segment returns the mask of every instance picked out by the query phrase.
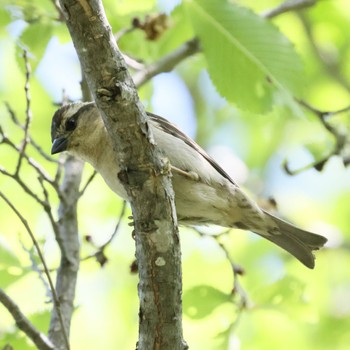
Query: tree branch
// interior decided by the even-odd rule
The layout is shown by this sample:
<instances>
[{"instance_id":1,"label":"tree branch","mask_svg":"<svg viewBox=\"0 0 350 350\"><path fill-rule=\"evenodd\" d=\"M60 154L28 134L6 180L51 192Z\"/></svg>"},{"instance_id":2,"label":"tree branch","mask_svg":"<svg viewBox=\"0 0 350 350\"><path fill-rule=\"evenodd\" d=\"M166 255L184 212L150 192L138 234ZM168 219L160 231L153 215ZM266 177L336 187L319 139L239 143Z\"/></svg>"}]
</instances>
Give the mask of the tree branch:
<instances>
[{"instance_id":1,"label":"tree branch","mask_svg":"<svg viewBox=\"0 0 350 350\"><path fill-rule=\"evenodd\" d=\"M27 56L27 52L25 49L23 52L23 56L25 64L25 73L26 71L25 77L26 75L25 85L24 90L25 88L26 104L26 118L24 128L24 135L22 144L21 148L19 152L19 158L17 164L15 173L16 175L18 174L21 167L22 161L25 153L26 147L29 142L29 129L30 123L32 119L32 114L30 104L31 102L29 90L30 90L30 82L29 84L31 73L31 69L28 60Z\"/></svg>"},{"instance_id":2,"label":"tree branch","mask_svg":"<svg viewBox=\"0 0 350 350\"><path fill-rule=\"evenodd\" d=\"M119 218L116 226L114 230L114 231L110 237L104 244L99 247L98 248L96 252L81 259L81 261L84 261L93 258L95 258L98 263L99 263L102 268L108 260L108 259L105 254L105 250L111 243L116 236L119 231L120 226L125 213L126 207L126 201L123 201L121 212L119 215ZM93 243L91 239L87 240L91 243Z\"/></svg>"},{"instance_id":3,"label":"tree branch","mask_svg":"<svg viewBox=\"0 0 350 350\"><path fill-rule=\"evenodd\" d=\"M194 38L186 42L178 48L178 49L163 57L159 60L147 66L143 69L134 74L133 79L137 87L140 87L155 76L159 74L164 72L168 72L172 71L175 67L177 65L185 59L201 51L198 39Z\"/></svg>"},{"instance_id":4,"label":"tree branch","mask_svg":"<svg viewBox=\"0 0 350 350\"><path fill-rule=\"evenodd\" d=\"M55 231L56 239L59 245L61 254L60 266L57 272L56 283L56 292L60 303L63 316L63 324L60 320L60 315L55 308L51 315L49 331L49 338L58 350L62 350L69 349L69 345L65 342L63 330L69 336L71 320L74 309L74 302L77 279L80 261L79 255L80 249L77 221L77 202L80 196L79 191L79 186L81 179L83 166L83 162L73 157L68 157L64 163L64 176L62 184L59 190L60 202L58 213L58 221L57 230Z\"/></svg>"},{"instance_id":5,"label":"tree branch","mask_svg":"<svg viewBox=\"0 0 350 350\"><path fill-rule=\"evenodd\" d=\"M199 40L197 38L193 38L182 45L177 49L153 63L146 66L140 64L140 69L133 75L133 79L137 87L140 87L157 75L161 73L172 71L177 65L187 58L201 51ZM316 4L317 0L288 0L272 9L261 13L261 16L269 19L284 13L310 7ZM132 27L122 32L123 35L130 32L135 27Z\"/></svg>"},{"instance_id":6,"label":"tree branch","mask_svg":"<svg viewBox=\"0 0 350 350\"><path fill-rule=\"evenodd\" d=\"M287 0L274 8L263 12L260 16L267 18L272 18L284 13L298 10L313 6L317 3L317 0Z\"/></svg>"},{"instance_id":7,"label":"tree branch","mask_svg":"<svg viewBox=\"0 0 350 350\"><path fill-rule=\"evenodd\" d=\"M40 147L36 141L31 138L29 134L28 133L29 142L44 159L54 163L58 163L58 161L50 156ZM15 113L9 104L5 102L5 105L8 112L13 123L23 130L24 130L25 126L21 124L17 117Z\"/></svg>"},{"instance_id":8,"label":"tree branch","mask_svg":"<svg viewBox=\"0 0 350 350\"><path fill-rule=\"evenodd\" d=\"M67 337L66 329L63 327L64 321L60 305L59 300L56 293L47 265L38 243L27 221L18 210L6 196L0 191L0 196L7 204L13 211L20 220L28 233L36 249L41 262L43 265L45 274L48 280L50 287L53 299L54 305L54 310L58 316L59 323L61 326L61 337L63 337L65 347L63 348L69 350L68 335Z\"/></svg>"},{"instance_id":9,"label":"tree branch","mask_svg":"<svg viewBox=\"0 0 350 350\"><path fill-rule=\"evenodd\" d=\"M140 349L187 349L182 337L181 300L181 259L175 207L168 164L156 149L147 122L147 116L139 100L136 89L120 52L117 47L101 2L97 0L61 0L61 6L65 13L66 21L90 88L111 137L116 155L116 159L121 169L119 176L130 198L135 225L136 253L139 269L140 324L138 345Z\"/></svg>"},{"instance_id":10,"label":"tree branch","mask_svg":"<svg viewBox=\"0 0 350 350\"><path fill-rule=\"evenodd\" d=\"M314 37L310 24L306 16L300 13L299 17L303 26L311 47L317 57L330 76L333 78L349 92L350 92L350 84L345 75L341 70L338 61L330 58L317 44Z\"/></svg>"},{"instance_id":11,"label":"tree branch","mask_svg":"<svg viewBox=\"0 0 350 350\"><path fill-rule=\"evenodd\" d=\"M240 282L239 278L245 274L244 269L239 265L235 263L225 245L220 241L220 237L227 234L231 229L223 231L222 233L215 235L208 235L195 228L192 229L202 237L210 237L215 240L215 241L224 253L227 259L231 266L233 277L233 282L232 295L238 296L239 300L237 304L238 310L240 312L247 308L250 304L247 293L242 286Z\"/></svg>"},{"instance_id":12,"label":"tree branch","mask_svg":"<svg viewBox=\"0 0 350 350\"><path fill-rule=\"evenodd\" d=\"M64 326L69 336L72 316L74 311L74 303L77 280L80 263L80 245L78 227L77 206L79 198L83 195L86 189L95 176L95 171L81 190L79 191L84 163L75 157L62 155L61 154L54 183L58 183L63 168L64 173L62 185L56 189L60 199L60 203L58 211L58 224L52 221L56 239L60 248L61 255L60 266L57 272L56 285L58 296L62 305L62 311L64 315ZM58 349L64 349L64 341L61 330L62 326L59 319L59 315L53 310L51 317L49 331L49 336ZM84 101L91 101L91 94L84 74L82 70L81 90ZM46 201L48 201L48 194L44 186L42 185ZM62 18L64 20L63 12L59 11ZM61 11L61 8L57 1L57 6ZM50 210L50 219L52 218L52 214ZM63 102L66 102L66 98L63 98Z\"/></svg>"},{"instance_id":13,"label":"tree branch","mask_svg":"<svg viewBox=\"0 0 350 350\"><path fill-rule=\"evenodd\" d=\"M53 350L54 347L44 334L40 333L26 317L21 311L16 303L0 288L0 301L13 317L16 323L17 327L25 333L33 342L39 350Z\"/></svg>"},{"instance_id":14,"label":"tree branch","mask_svg":"<svg viewBox=\"0 0 350 350\"><path fill-rule=\"evenodd\" d=\"M321 171L330 158L335 155L341 156L343 161L344 166L350 165L350 160L348 152L348 146L350 142L348 134L341 129L342 128L337 128L329 123L329 118L336 115L348 112L350 110L350 106L345 107L341 109L334 111L322 111L317 109L306 102L302 100L298 100L298 103L306 109L316 115L319 120L327 131L334 137L335 141L335 145L333 149L325 156L321 159L316 160L297 169L292 170L289 165L288 160L284 160L283 167L287 174L291 175L295 175L299 174L304 171L308 170L312 168L316 169L317 171Z\"/></svg>"}]
</instances>

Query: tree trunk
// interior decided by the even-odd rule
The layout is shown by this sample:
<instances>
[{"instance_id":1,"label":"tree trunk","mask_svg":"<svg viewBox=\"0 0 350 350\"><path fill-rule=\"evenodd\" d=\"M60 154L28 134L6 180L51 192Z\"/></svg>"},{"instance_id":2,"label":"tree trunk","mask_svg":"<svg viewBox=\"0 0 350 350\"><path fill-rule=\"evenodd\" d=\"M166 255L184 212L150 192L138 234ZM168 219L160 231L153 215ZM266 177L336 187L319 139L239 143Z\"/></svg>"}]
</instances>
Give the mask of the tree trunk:
<instances>
[{"instance_id":1,"label":"tree trunk","mask_svg":"<svg viewBox=\"0 0 350 350\"><path fill-rule=\"evenodd\" d=\"M188 348L182 337L181 272L181 255L173 193L168 163L157 149L147 124L147 116L139 100L135 86L115 42L101 2L97 0L61 0L62 9L90 89L113 141L113 145L121 170L119 176L130 198L135 226L136 251L140 280L139 287L140 309L138 350L154 349L171 350Z\"/></svg>"}]
</instances>

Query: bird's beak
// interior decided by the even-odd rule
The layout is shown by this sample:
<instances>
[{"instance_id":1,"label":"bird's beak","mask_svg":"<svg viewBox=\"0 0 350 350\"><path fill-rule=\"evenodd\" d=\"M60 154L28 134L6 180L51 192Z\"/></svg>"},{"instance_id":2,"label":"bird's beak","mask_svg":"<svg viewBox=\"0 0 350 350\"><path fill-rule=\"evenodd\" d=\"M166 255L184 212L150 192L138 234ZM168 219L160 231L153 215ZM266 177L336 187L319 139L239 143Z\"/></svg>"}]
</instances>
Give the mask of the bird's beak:
<instances>
[{"instance_id":1,"label":"bird's beak","mask_svg":"<svg viewBox=\"0 0 350 350\"><path fill-rule=\"evenodd\" d=\"M64 136L60 136L60 137L54 139L52 144L51 153L52 155L66 150L67 149L68 141L67 137Z\"/></svg>"}]
</instances>

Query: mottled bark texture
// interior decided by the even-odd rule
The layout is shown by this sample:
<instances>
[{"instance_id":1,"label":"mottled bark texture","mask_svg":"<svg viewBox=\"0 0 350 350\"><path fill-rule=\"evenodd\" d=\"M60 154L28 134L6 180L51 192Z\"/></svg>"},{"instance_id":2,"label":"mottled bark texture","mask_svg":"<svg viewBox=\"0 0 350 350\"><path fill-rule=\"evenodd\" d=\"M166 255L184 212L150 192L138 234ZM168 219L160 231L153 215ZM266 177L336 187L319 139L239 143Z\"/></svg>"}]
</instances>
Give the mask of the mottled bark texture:
<instances>
[{"instance_id":1,"label":"mottled bark texture","mask_svg":"<svg viewBox=\"0 0 350 350\"><path fill-rule=\"evenodd\" d=\"M60 188L60 204L58 212L58 223L56 231L56 239L59 245L61 254L60 266L57 272L56 285L56 292L59 303L60 315L56 308L54 308L51 315L49 331L49 338L55 346L56 350L67 350L65 334L69 340L69 335L71 320L74 309L74 302L78 271L79 271L80 255L79 257L80 246L77 223L77 204L79 196L79 186L81 179L83 165L82 161L70 156L65 160L64 169L64 175L63 182ZM62 332L60 318L62 316L65 332Z\"/></svg>"},{"instance_id":2,"label":"mottled bark texture","mask_svg":"<svg viewBox=\"0 0 350 350\"><path fill-rule=\"evenodd\" d=\"M97 0L60 0L61 6L91 92L101 112L106 126L112 138L116 157L122 169L119 176L125 187L130 199L135 226L136 246L136 254L140 277L139 288L140 308L138 349L169 349L173 350L187 348L182 336L181 277L181 256L174 199L167 160L159 153L149 131L146 114L139 100L135 86L115 42L101 2Z\"/></svg>"}]
</instances>

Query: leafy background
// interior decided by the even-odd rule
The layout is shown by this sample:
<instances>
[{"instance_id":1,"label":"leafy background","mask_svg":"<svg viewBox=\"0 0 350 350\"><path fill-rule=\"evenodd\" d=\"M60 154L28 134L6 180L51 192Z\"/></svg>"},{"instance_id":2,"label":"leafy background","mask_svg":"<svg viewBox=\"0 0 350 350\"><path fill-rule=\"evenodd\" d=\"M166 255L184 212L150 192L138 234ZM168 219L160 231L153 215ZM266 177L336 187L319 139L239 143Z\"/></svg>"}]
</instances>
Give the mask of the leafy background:
<instances>
[{"instance_id":1,"label":"leafy background","mask_svg":"<svg viewBox=\"0 0 350 350\"><path fill-rule=\"evenodd\" d=\"M134 31L120 39L121 50L150 64L196 35L200 37L204 53L193 56L183 62L171 73L160 75L140 89L140 96L147 109L170 119L191 135L221 163L225 163L226 170L257 200L271 196L277 200L279 213L302 227L325 234L329 239L328 247L317 254L316 270L310 271L272 245L249 233L233 230L219 238L235 263L243 267L245 274L238 279L248 295L248 304L242 307L239 293L232 296L233 278L230 263L212 235L221 232L220 228L205 229L208 236L202 238L191 228L181 228L184 288L184 335L191 349L280 349L285 347L303 349L347 349L350 342L350 258L349 254L350 216L350 190L349 171L339 156L331 157L321 171L312 168L293 176L287 175L281 164L288 159L291 169L298 169L328 155L336 141L315 115L294 102L293 96L300 97L320 110L333 111L349 106L350 76L349 55L350 29L350 8L345 0L321 1L300 13L288 12L267 22L256 15L281 3L273 0L227 2L223 1L160 1L150 0L116 1L105 0L104 5L114 32L130 26L132 18L164 11L169 14L169 28L157 41L146 40L143 31ZM73 100L80 98L80 69L67 31L51 1L2 1L0 8L0 124L7 134L19 141L22 133L12 124L4 102L8 103L23 122L25 115L23 47L28 49L33 73L30 92L34 117L31 128L32 135L46 151L50 149L50 124L53 113L64 92ZM109 262L102 268L92 259L82 262L71 333L72 349L130 349L135 347L138 320L137 277L129 272L134 255L134 243L125 218L117 237L107 251ZM46 332L51 308L43 283L33 269L31 258L36 259L29 239L21 224L4 203L0 200L0 284L41 331ZM109 190L100 178L95 178L80 203L80 230L82 238L82 258L95 250L83 237L89 235L97 245L104 243L112 234L122 203ZM58 251L53 234L42 210L9 179L0 175L0 187L25 214L42 246L50 268L57 267ZM15 349L25 350L33 348L16 328L5 308L0 304L0 348L10 342ZM8 170L14 167L15 153L0 145L0 164ZM349 113L333 116L331 121L346 137L349 127ZM35 189L34 175L29 170L24 175ZM53 164L44 164L46 170L54 175ZM83 178L88 179L91 169L87 164ZM59 200L52 198L55 206Z\"/></svg>"}]
</instances>

